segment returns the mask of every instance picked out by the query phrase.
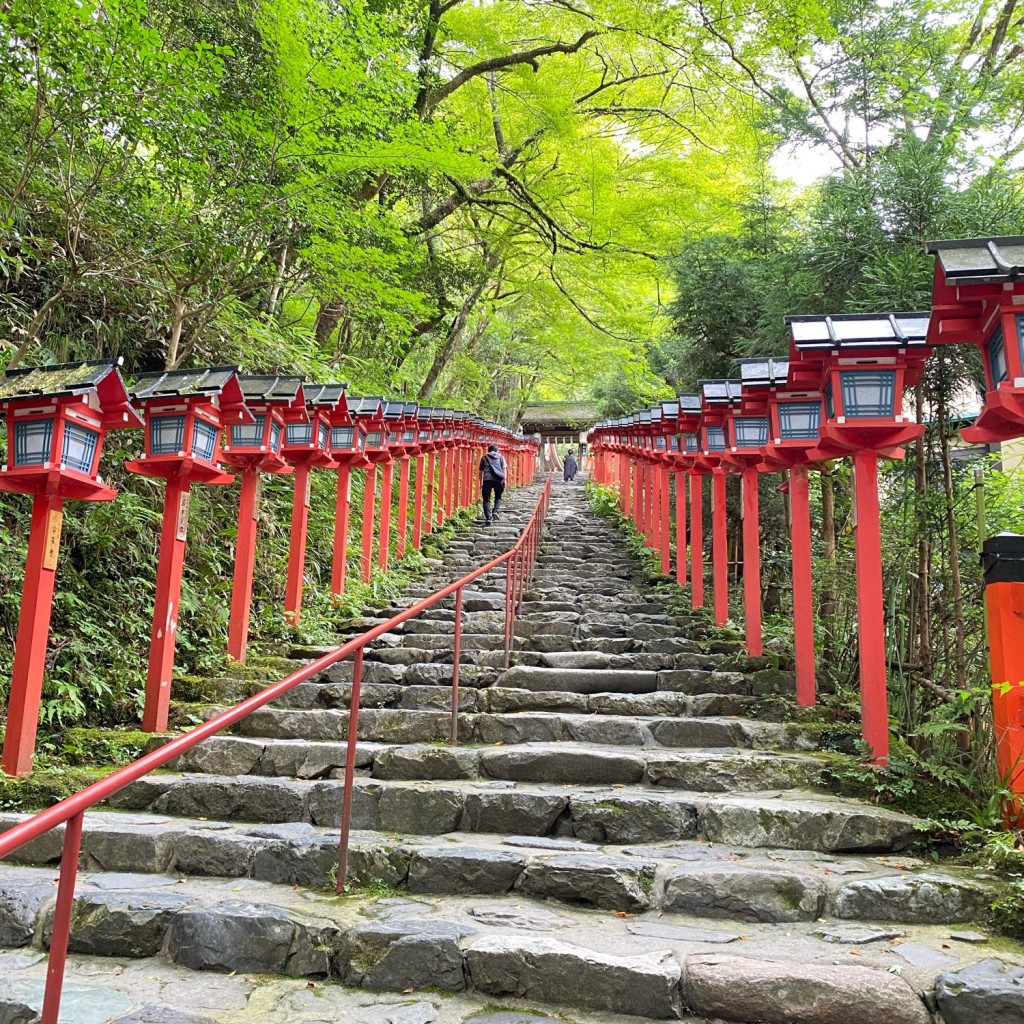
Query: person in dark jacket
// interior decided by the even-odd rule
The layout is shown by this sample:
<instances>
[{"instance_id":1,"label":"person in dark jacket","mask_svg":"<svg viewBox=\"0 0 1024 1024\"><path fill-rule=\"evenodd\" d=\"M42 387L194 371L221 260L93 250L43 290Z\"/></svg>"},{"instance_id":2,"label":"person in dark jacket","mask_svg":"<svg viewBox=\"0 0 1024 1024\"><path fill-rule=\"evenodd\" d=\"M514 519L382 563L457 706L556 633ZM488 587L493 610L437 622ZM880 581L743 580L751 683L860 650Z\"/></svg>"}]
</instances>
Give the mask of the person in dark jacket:
<instances>
[{"instance_id":1,"label":"person in dark jacket","mask_svg":"<svg viewBox=\"0 0 1024 1024\"><path fill-rule=\"evenodd\" d=\"M578 471L578 465L574 456L570 449L566 454L563 471L563 479L567 482L573 481Z\"/></svg>"},{"instance_id":2,"label":"person in dark jacket","mask_svg":"<svg viewBox=\"0 0 1024 1024\"><path fill-rule=\"evenodd\" d=\"M483 510L485 523L489 524L499 518L503 491L504 491L507 472L507 463L498 450L497 445L491 444L480 462L481 486ZM493 494L493 512L491 503Z\"/></svg>"}]
</instances>

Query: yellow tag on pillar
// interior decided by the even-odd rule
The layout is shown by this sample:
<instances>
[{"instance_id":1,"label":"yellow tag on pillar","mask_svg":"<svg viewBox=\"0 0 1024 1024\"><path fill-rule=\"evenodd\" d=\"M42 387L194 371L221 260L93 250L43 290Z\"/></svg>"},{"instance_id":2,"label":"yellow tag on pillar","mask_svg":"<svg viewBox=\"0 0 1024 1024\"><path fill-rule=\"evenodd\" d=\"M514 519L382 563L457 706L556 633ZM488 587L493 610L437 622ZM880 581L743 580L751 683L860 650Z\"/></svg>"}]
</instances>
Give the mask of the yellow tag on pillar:
<instances>
[{"instance_id":1,"label":"yellow tag on pillar","mask_svg":"<svg viewBox=\"0 0 1024 1024\"><path fill-rule=\"evenodd\" d=\"M47 525L46 543L43 560L43 568L50 571L57 569L63 516L63 509L50 509L48 514Z\"/></svg>"}]
</instances>

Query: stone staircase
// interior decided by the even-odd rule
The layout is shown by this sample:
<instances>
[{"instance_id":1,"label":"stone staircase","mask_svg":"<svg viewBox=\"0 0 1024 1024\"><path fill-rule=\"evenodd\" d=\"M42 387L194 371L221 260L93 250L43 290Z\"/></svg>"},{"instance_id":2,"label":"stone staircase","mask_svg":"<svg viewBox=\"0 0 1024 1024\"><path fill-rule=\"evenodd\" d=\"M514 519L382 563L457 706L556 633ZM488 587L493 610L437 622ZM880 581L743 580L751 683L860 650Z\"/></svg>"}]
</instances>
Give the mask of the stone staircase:
<instances>
[{"instance_id":1,"label":"stone staircase","mask_svg":"<svg viewBox=\"0 0 1024 1024\"><path fill-rule=\"evenodd\" d=\"M1024 1022L1024 956L1002 943L992 956L982 922L998 882L929 863L911 852L925 838L914 819L818 789L820 728L746 718L764 696L793 689L789 675L747 658L703 617L666 611L666 590L649 582L613 527L590 513L580 486L558 486L509 670L502 670L503 570L465 593L458 746L448 746L453 610L438 607L376 643L365 660L348 896L333 896L352 665L339 664L162 771L137 782L87 817L69 967L69 1020L185 1024L265 1019L269 1005L296 1022L535 1024L550 1021L684 1020L779 1024L958 1024ZM0 1024L30 1019L2 1009L31 999L42 973L61 837L49 834L23 849L20 864L0 863ZM437 571L405 596L410 603L510 547L532 508L536 487L515 494L501 522L453 541ZM297 649L293 661L320 653Z\"/></svg>"}]
</instances>

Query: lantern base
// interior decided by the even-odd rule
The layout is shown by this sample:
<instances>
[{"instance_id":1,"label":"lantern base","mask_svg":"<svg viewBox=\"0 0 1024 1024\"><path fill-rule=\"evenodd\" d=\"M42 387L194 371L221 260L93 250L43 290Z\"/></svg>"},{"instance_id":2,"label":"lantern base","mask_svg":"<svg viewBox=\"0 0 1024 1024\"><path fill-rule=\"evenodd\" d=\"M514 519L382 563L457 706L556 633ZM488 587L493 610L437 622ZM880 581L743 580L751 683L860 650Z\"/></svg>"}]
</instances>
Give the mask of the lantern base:
<instances>
[{"instance_id":1,"label":"lantern base","mask_svg":"<svg viewBox=\"0 0 1024 1024\"><path fill-rule=\"evenodd\" d=\"M232 483L235 478L211 463L191 458L181 458L177 456L155 456L124 462L128 471L144 476L212 485L224 485Z\"/></svg>"},{"instance_id":2,"label":"lantern base","mask_svg":"<svg viewBox=\"0 0 1024 1024\"><path fill-rule=\"evenodd\" d=\"M1024 393L1014 390L1000 388L986 393L985 402L980 415L971 426L962 430L960 435L969 443L992 443L1006 441L1024 436Z\"/></svg>"},{"instance_id":3,"label":"lantern base","mask_svg":"<svg viewBox=\"0 0 1024 1024\"><path fill-rule=\"evenodd\" d=\"M25 494L43 494L70 500L93 501L109 501L116 497L117 490L85 474L69 469L43 469L36 466L0 471L0 491Z\"/></svg>"},{"instance_id":4,"label":"lantern base","mask_svg":"<svg viewBox=\"0 0 1024 1024\"><path fill-rule=\"evenodd\" d=\"M841 424L831 422L822 424L819 429L823 443L820 447L828 452L837 449L836 453L825 457L832 458L858 451L884 451L888 449L896 450L901 445L917 439L925 432L924 424L910 423L900 424L889 421L857 422L848 420Z\"/></svg>"}]
</instances>

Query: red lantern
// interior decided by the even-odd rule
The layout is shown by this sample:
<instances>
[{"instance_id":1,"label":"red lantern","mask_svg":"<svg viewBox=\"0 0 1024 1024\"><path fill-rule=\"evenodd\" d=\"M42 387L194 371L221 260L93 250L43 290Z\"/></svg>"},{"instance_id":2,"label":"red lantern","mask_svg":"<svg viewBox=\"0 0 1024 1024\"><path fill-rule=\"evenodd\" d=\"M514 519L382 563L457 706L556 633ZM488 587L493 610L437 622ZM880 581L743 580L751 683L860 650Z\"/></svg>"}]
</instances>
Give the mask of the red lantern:
<instances>
[{"instance_id":1,"label":"red lantern","mask_svg":"<svg viewBox=\"0 0 1024 1024\"><path fill-rule=\"evenodd\" d=\"M108 430L142 425L131 406L119 370L120 360L101 360L45 367L12 369L0 376L0 412L6 416L8 445L6 462L0 469L0 491L33 495L32 516L9 699L2 768L8 775L26 775L31 772L39 712L65 500L103 501L113 499L117 492L103 483L98 473L103 442Z\"/></svg>"},{"instance_id":2,"label":"red lantern","mask_svg":"<svg viewBox=\"0 0 1024 1024\"><path fill-rule=\"evenodd\" d=\"M133 403L145 413L145 456L125 463L130 472L166 480L163 519L143 722L144 731L166 730L173 671L181 586L187 534L190 487L195 483L222 485L234 479L220 468L222 428L255 422L252 413L246 408L236 366L155 372L138 378L130 391Z\"/></svg>"},{"instance_id":3,"label":"red lantern","mask_svg":"<svg viewBox=\"0 0 1024 1024\"><path fill-rule=\"evenodd\" d=\"M238 662L245 661L249 626L259 511L259 476L261 472L279 474L292 472L281 453L285 438L286 422L291 418L306 416L301 377L241 376L239 380L243 396L254 420L250 423L233 424L227 428L227 441L221 452L222 461L240 469L241 485L236 550L228 640L228 656Z\"/></svg>"}]
</instances>

